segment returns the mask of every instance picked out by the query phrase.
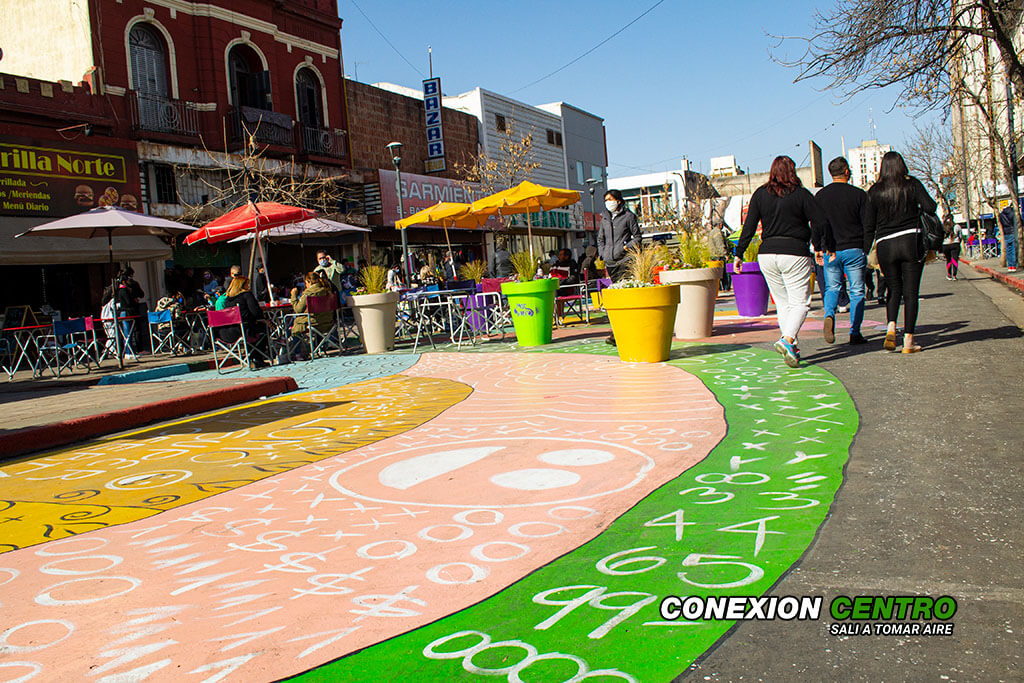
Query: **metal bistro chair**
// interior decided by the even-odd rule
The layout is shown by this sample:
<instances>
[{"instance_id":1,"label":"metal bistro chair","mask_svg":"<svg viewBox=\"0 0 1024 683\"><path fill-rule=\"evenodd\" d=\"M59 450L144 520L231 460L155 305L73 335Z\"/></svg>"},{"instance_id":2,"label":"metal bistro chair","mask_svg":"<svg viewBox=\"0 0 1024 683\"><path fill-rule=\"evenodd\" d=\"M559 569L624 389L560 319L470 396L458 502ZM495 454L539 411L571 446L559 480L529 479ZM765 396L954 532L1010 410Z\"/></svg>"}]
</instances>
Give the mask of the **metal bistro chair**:
<instances>
[{"instance_id":1,"label":"metal bistro chair","mask_svg":"<svg viewBox=\"0 0 1024 683\"><path fill-rule=\"evenodd\" d=\"M332 348L342 352L346 338L342 331L342 325L339 313L340 309L337 296L333 294L307 297L305 312L290 314L286 319L306 318L306 339L309 352L309 361L318 356L325 356ZM315 327L314 314L331 313L331 326L324 332ZM290 356L293 349L287 349Z\"/></svg>"},{"instance_id":2,"label":"metal bistro chair","mask_svg":"<svg viewBox=\"0 0 1024 683\"><path fill-rule=\"evenodd\" d=\"M505 328L512 325L511 313L507 305L507 301L501 293L501 284L505 282L511 282L512 278L484 278L481 283L482 294L486 297L491 300L493 308L492 315L492 326L501 329L503 336Z\"/></svg>"},{"instance_id":3,"label":"metal bistro chair","mask_svg":"<svg viewBox=\"0 0 1024 683\"><path fill-rule=\"evenodd\" d=\"M90 344L85 318L77 318L64 321L53 321L52 335L42 342L39 347L43 362L54 371L57 377L60 377L61 371L66 368L73 373L74 369L80 366L84 366L87 372L91 370L91 365L96 362L90 350Z\"/></svg>"},{"instance_id":4,"label":"metal bistro chair","mask_svg":"<svg viewBox=\"0 0 1024 683\"><path fill-rule=\"evenodd\" d=\"M555 304L555 322L561 326L565 326L567 319L571 316L575 316L581 321L589 325L590 321L590 303L587 299L586 283L560 286L556 293Z\"/></svg>"},{"instance_id":5,"label":"metal bistro chair","mask_svg":"<svg viewBox=\"0 0 1024 683\"><path fill-rule=\"evenodd\" d=\"M207 310L207 319L213 341L213 352L216 370L220 374L224 374L223 369L232 358L238 361L241 366L245 367L250 366L255 353L265 358L267 357L256 348L259 338L248 334L242 321L239 306L219 310ZM217 335L216 330L225 327L238 327L240 331L238 339L232 343L223 342ZM223 356L218 358L218 348L223 352Z\"/></svg>"}]
</instances>

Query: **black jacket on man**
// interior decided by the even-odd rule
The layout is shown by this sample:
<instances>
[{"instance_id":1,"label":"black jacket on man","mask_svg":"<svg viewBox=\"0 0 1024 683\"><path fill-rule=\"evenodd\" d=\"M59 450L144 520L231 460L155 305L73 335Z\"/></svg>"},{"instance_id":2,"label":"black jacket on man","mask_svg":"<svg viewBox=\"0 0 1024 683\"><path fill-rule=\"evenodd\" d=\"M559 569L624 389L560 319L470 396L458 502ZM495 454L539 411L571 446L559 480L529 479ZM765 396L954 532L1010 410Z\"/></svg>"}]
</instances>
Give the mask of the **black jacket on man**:
<instances>
[{"instance_id":1,"label":"black jacket on man","mask_svg":"<svg viewBox=\"0 0 1024 683\"><path fill-rule=\"evenodd\" d=\"M613 215L604 211L598 231L597 240L599 253L608 268L618 265L625 257L627 248L639 243L643 237L635 214L627 208L622 207Z\"/></svg>"},{"instance_id":2,"label":"black jacket on man","mask_svg":"<svg viewBox=\"0 0 1024 683\"><path fill-rule=\"evenodd\" d=\"M842 182L833 182L819 191L815 196L815 200L829 222L822 245L826 251L834 252L851 249L864 249L864 226L867 221L868 207L868 197L865 191L851 184Z\"/></svg>"}]
</instances>

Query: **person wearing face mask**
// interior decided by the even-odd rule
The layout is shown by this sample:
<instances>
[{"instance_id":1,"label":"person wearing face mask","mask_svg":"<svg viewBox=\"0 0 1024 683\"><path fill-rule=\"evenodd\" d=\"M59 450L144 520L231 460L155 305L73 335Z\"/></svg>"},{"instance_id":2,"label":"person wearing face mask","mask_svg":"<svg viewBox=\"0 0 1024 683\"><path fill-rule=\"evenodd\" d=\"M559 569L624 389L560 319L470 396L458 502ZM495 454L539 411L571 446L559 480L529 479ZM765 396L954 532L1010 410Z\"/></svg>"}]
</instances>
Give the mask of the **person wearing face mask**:
<instances>
[{"instance_id":1,"label":"person wearing face mask","mask_svg":"<svg viewBox=\"0 0 1024 683\"><path fill-rule=\"evenodd\" d=\"M607 192L604 197L606 212L603 214L597 236L599 256L604 261L608 277L614 281L620 279L628 248L641 243L642 237L636 215L626 207L620 190L612 189ZM610 334L605 342L615 345L614 335Z\"/></svg>"},{"instance_id":2,"label":"person wearing face mask","mask_svg":"<svg viewBox=\"0 0 1024 683\"><path fill-rule=\"evenodd\" d=\"M317 256L318 264L313 272L322 272L330 281L336 292L342 291L342 283L344 272L343 266L335 261L324 251L318 251Z\"/></svg>"}]
</instances>

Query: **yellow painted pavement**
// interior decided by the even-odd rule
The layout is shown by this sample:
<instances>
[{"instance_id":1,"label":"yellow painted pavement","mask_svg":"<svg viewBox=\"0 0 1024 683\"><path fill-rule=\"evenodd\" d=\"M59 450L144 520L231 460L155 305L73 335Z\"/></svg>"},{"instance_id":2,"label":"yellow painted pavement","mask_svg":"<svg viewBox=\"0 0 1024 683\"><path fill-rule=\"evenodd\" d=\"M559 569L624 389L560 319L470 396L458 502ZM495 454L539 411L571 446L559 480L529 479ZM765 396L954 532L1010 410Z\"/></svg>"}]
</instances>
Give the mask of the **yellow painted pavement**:
<instances>
[{"instance_id":1,"label":"yellow painted pavement","mask_svg":"<svg viewBox=\"0 0 1024 683\"><path fill-rule=\"evenodd\" d=\"M285 396L199 418L185 420L25 460L0 467L0 553L143 518L196 501L411 430L468 397L472 388L452 380L395 375L327 390Z\"/></svg>"}]
</instances>

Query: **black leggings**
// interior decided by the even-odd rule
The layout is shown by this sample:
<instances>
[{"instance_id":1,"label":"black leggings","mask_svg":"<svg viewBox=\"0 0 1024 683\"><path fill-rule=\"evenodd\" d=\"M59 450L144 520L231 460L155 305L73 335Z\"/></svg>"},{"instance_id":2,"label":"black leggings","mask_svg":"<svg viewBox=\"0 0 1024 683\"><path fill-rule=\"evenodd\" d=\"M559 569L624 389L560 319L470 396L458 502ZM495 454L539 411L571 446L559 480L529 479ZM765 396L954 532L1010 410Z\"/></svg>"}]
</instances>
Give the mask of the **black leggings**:
<instances>
[{"instance_id":1,"label":"black leggings","mask_svg":"<svg viewBox=\"0 0 1024 683\"><path fill-rule=\"evenodd\" d=\"M961 248L959 243L948 245L943 245L943 252L947 260L947 275L951 277L956 277L958 272L958 268Z\"/></svg>"},{"instance_id":2,"label":"black leggings","mask_svg":"<svg viewBox=\"0 0 1024 683\"><path fill-rule=\"evenodd\" d=\"M887 322L892 323L897 321L901 300L904 306L904 323L905 333L914 334L918 310L918 300L924 261L920 254L919 242L916 233L879 241L877 247L878 260L888 285L887 308Z\"/></svg>"}]
</instances>

